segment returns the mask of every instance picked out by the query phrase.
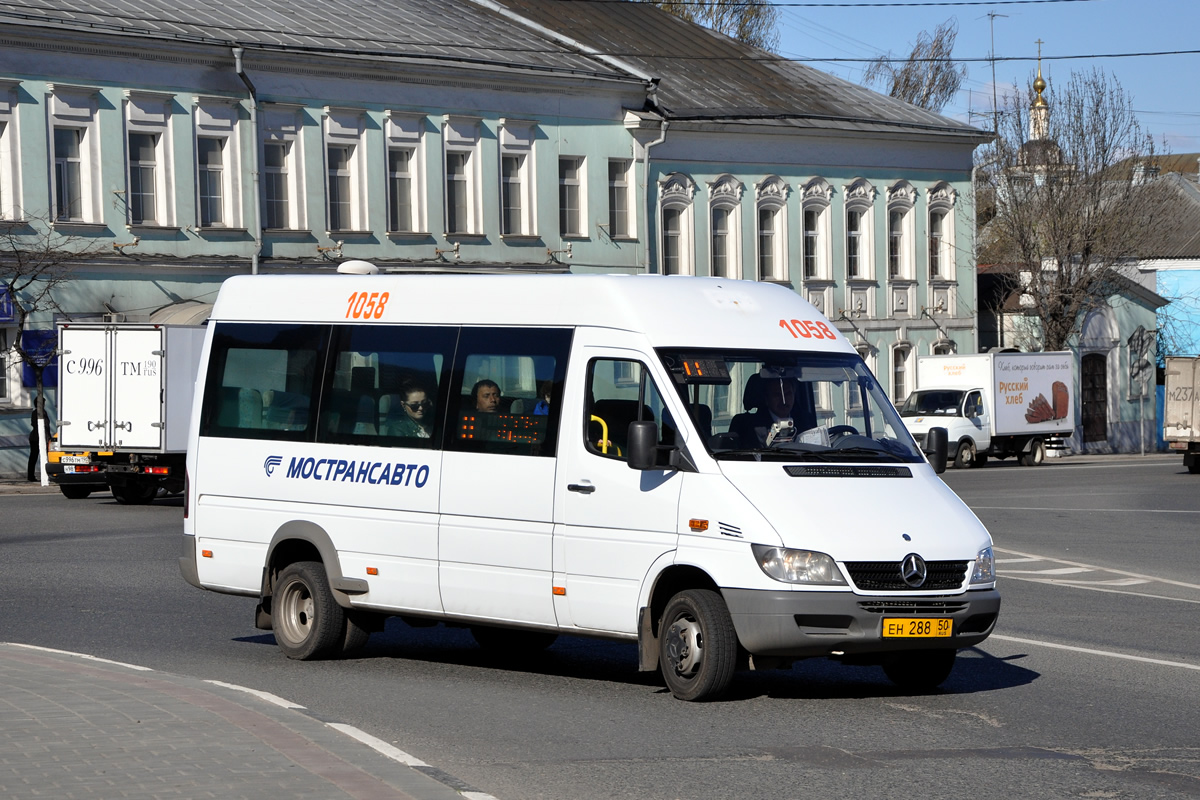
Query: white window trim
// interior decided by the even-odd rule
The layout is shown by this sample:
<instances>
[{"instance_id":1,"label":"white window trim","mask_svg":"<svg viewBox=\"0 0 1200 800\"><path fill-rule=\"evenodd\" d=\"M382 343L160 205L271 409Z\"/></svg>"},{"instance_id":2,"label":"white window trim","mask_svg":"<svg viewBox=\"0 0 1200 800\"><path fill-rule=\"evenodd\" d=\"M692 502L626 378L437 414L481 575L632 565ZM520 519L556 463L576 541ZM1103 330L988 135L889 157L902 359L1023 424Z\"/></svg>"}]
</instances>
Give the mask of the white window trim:
<instances>
[{"instance_id":1,"label":"white window trim","mask_svg":"<svg viewBox=\"0 0 1200 800\"><path fill-rule=\"evenodd\" d=\"M7 323L0 323L0 378L4 378L2 390L0 394L0 405L13 405L16 398L13 391L14 383L14 372L19 383L19 372L13 368L15 362L19 362L9 344L14 341L18 331L16 327Z\"/></svg>"},{"instance_id":2,"label":"white window trim","mask_svg":"<svg viewBox=\"0 0 1200 800\"><path fill-rule=\"evenodd\" d=\"M501 118L498 132L500 156L498 165L498 208L500 213L499 226L502 237L537 237L537 231L535 162L533 148L537 133L535 121ZM504 185L503 162L506 157L517 157L521 159L519 174L519 193L521 205L519 230L504 232Z\"/></svg>"},{"instance_id":3,"label":"white window trim","mask_svg":"<svg viewBox=\"0 0 1200 800\"><path fill-rule=\"evenodd\" d=\"M788 234L787 201L791 191L790 186L777 175L769 175L755 187L755 258L757 280L785 282L789 279L788 260ZM769 275L764 274L760 241L760 216L762 211L771 211L775 219L775 230L772 244L774 267Z\"/></svg>"},{"instance_id":4,"label":"white window trim","mask_svg":"<svg viewBox=\"0 0 1200 800\"><path fill-rule=\"evenodd\" d=\"M588 238L589 231L588 224L589 217L588 210L588 182L587 177L588 161L586 157L578 155L560 154L558 159L559 227L560 238L573 240ZM561 218L562 220L561 194L563 182L561 176L563 162L569 160L576 161L578 165L578 193L579 199L578 218L578 230L574 232L568 232L562 229Z\"/></svg>"},{"instance_id":5,"label":"white window trim","mask_svg":"<svg viewBox=\"0 0 1200 800\"><path fill-rule=\"evenodd\" d=\"M385 182L387 222L388 233L394 235L425 235L429 229L426 198L425 115L388 110L385 114L385 140L384 169L389 173ZM390 226L392 197L390 182L390 153L391 149L407 149L412 151L410 162L411 193L410 204L413 215L411 231L393 231Z\"/></svg>"},{"instance_id":6,"label":"white window trim","mask_svg":"<svg viewBox=\"0 0 1200 800\"><path fill-rule=\"evenodd\" d=\"M956 191L948 182L940 181L929 188L927 195L927 206L926 223L928 235L926 237L926 274L932 282L954 282L956 273L955 246L955 221ZM932 238L934 218L936 214L944 215L940 232L939 273L935 278L932 274L928 249Z\"/></svg>"},{"instance_id":7,"label":"white window trim","mask_svg":"<svg viewBox=\"0 0 1200 800\"><path fill-rule=\"evenodd\" d=\"M832 281L832 251L831 210L833 189L823 178L817 177L807 182L801 189L801 215L800 219L801 243L801 273L803 280L818 281ZM812 276L807 276L804 271L804 239L808 233L805 224L805 211L817 211L816 244L816 268Z\"/></svg>"},{"instance_id":8,"label":"white window trim","mask_svg":"<svg viewBox=\"0 0 1200 800\"><path fill-rule=\"evenodd\" d=\"M667 274L664 256L665 250L665 232L663 212L669 209L680 211L680 233L679 274L688 275L695 275L694 212L694 198L697 186L691 177L682 173L672 173L663 177L659 182L659 206L658 217L659 235L658 274Z\"/></svg>"},{"instance_id":9,"label":"white window trim","mask_svg":"<svg viewBox=\"0 0 1200 800\"><path fill-rule=\"evenodd\" d=\"M100 166L101 162L100 139L97 117L100 89L92 87L47 84L47 148L49 159L50 216L56 225L85 224L103 224L100 194L101 180ZM58 199L56 190L54 133L57 128L76 128L84 131L82 148L80 152L81 166L80 218L67 220L57 220Z\"/></svg>"},{"instance_id":10,"label":"white window trim","mask_svg":"<svg viewBox=\"0 0 1200 800\"><path fill-rule=\"evenodd\" d=\"M303 136L302 107L288 104L263 103L261 140L257 144L262 173L266 174L265 144L287 144L285 171L288 178L287 192L288 224L282 228L265 228L267 221L266 205L267 199L265 180L261 182L259 210L265 230L306 231L307 219L303 149Z\"/></svg>"},{"instance_id":11,"label":"white window trim","mask_svg":"<svg viewBox=\"0 0 1200 800\"><path fill-rule=\"evenodd\" d=\"M367 212L366 183L365 110L325 106L323 113L323 142L322 153L323 169L322 182L324 191L326 230L329 235L341 233L361 233L369 231ZM349 148L347 167L349 182L349 218L347 227L335 228L331 225L332 219L331 196L329 190L329 167L328 152L331 147Z\"/></svg>"},{"instance_id":12,"label":"white window trim","mask_svg":"<svg viewBox=\"0 0 1200 800\"><path fill-rule=\"evenodd\" d=\"M20 157L18 114L18 92L19 82L15 81L0 80L0 219L15 220L22 218Z\"/></svg>"},{"instance_id":13,"label":"white window trim","mask_svg":"<svg viewBox=\"0 0 1200 800\"><path fill-rule=\"evenodd\" d=\"M723 174L707 184L709 197L708 234L708 252L709 274L715 277L715 251L713 247L714 233L712 227L713 212L718 209L724 209L730 211L727 238L727 279L739 279L743 278L741 227L741 204L745 189L743 182L729 174Z\"/></svg>"},{"instance_id":14,"label":"white window trim","mask_svg":"<svg viewBox=\"0 0 1200 800\"><path fill-rule=\"evenodd\" d=\"M223 140L222 209L224 220L221 224L208 226L211 230L234 229L244 229L242 213L241 170L240 103L236 98L196 96L193 101L194 111L193 151L196 180L196 202L195 225L202 230L206 229L202 224L199 178L199 140L204 137Z\"/></svg>"},{"instance_id":15,"label":"white window trim","mask_svg":"<svg viewBox=\"0 0 1200 800\"><path fill-rule=\"evenodd\" d=\"M609 158L608 188L610 195L608 221L602 226L610 238L617 241L633 241L637 239L636 213L637 203L635 188L634 165L634 160L629 158ZM611 194L614 188L611 179L611 168L612 164L621 164L624 186L615 188L625 196L625 232L619 235L613 234L611 227L612 213Z\"/></svg>"},{"instance_id":16,"label":"white window trim","mask_svg":"<svg viewBox=\"0 0 1200 800\"><path fill-rule=\"evenodd\" d=\"M464 236L481 235L483 231L481 199L481 187L480 118L454 115L443 115L443 157L442 161L443 233L447 236ZM467 153L466 191L467 195L466 211L467 219L463 230L449 232L449 194L446 190L448 173L446 157L452 153Z\"/></svg>"},{"instance_id":17,"label":"white window trim","mask_svg":"<svg viewBox=\"0 0 1200 800\"><path fill-rule=\"evenodd\" d=\"M844 187L843 234L843 269L847 282L856 281L873 281L875 276L874 221L874 203L877 193L873 185L865 179L859 177ZM848 246L849 236L849 218L852 213L862 213L862 218L859 233L859 274L851 277L850 270Z\"/></svg>"},{"instance_id":18,"label":"white window trim","mask_svg":"<svg viewBox=\"0 0 1200 800\"><path fill-rule=\"evenodd\" d=\"M124 90L125 152L125 191L127 224L132 227L176 227L175 171L174 165L173 114L174 94L166 93ZM129 143L131 134L145 134L155 136L155 219L134 223L131 215L132 207L129 178L131 162Z\"/></svg>"}]
</instances>

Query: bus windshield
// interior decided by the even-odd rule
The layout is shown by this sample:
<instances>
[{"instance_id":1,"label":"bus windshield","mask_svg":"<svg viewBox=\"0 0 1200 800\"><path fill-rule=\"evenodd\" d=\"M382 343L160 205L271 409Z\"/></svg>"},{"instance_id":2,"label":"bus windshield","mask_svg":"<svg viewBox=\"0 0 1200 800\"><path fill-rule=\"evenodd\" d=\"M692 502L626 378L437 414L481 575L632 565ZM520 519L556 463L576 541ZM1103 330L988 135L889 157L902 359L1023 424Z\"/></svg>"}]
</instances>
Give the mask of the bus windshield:
<instances>
[{"instance_id":1,"label":"bus windshield","mask_svg":"<svg viewBox=\"0 0 1200 800\"><path fill-rule=\"evenodd\" d=\"M746 460L920 462L925 459L872 374L858 355L788 351L659 349L658 354L669 371L707 450L718 460Z\"/></svg>"}]
</instances>

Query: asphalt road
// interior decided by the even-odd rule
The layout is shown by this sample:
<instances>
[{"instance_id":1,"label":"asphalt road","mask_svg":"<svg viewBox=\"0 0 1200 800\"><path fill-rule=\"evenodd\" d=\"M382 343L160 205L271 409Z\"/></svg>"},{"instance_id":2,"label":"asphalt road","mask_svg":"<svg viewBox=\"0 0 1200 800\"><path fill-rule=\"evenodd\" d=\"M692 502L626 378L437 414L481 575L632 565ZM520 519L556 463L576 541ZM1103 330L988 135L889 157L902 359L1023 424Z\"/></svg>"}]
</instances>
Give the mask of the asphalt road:
<instances>
[{"instance_id":1,"label":"asphalt road","mask_svg":"<svg viewBox=\"0 0 1200 800\"><path fill-rule=\"evenodd\" d=\"M619 798L686 800L831 796L1174 798L1200 796L1200 635L1193 621L1200 604L1196 531L1200 529L1200 478L1186 474L1176 456L1069 460L1032 469L999 464L943 476L989 527L996 542L1004 603L998 632L980 648L962 653L955 671L939 693L915 697L898 692L877 668L847 668L822 660L799 663L789 671L740 673L730 697L711 705L676 702L651 675L636 672L634 646L565 637L532 664L497 664L475 646L468 632L440 627L414 630L395 620L353 660L312 663L290 662L252 622L254 600L206 593L186 585L176 571L181 509L179 501L160 501L149 507L119 507L106 494L75 502L56 495L0 495L0 640L48 646L251 687L300 702L322 716L354 725L503 800Z\"/></svg>"}]
</instances>

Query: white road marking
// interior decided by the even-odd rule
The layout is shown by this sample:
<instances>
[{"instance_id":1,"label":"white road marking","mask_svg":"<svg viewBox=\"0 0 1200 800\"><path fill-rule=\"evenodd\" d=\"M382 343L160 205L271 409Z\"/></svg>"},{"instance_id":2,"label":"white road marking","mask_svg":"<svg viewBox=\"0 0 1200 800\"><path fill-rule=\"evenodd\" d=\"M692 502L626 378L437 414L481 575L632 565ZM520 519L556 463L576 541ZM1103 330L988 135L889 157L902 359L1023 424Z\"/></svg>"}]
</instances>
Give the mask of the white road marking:
<instances>
[{"instance_id":1,"label":"white road marking","mask_svg":"<svg viewBox=\"0 0 1200 800\"><path fill-rule=\"evenodd\" d=\"M1044 575L1046 576L1055 575L1078 574L1092 571L1092 570L1080 567L1064 567L1041 570L1004 570L1002 574L1017 574Z\"/></svg>"},{"instance_id":2,"label":"white road marking","mask_svg":"<svg viewBox=\"0 0 1200 800\"><path fill-rule=\"evenodd\" d=\"M1043 559L1039 557L1027 557L1025 558L1013 558L1003 559L999 558L995 559L995 564L1012 563L1026 563L1042 561Z\"/></svg>"},{"instance_id":3,"label":"white road marking","mask_svg":"<svg viewBox=\"0 0 1200 800\"><path fill-rule=\"evenodd\" d=\"M17 647L70 656L92 661L119 666L138 671L155 671L148 667L110 660L87 654L25 644L11 642L6 644Z\"/></svg>"},{"instance_id":4,"label":"white road marking","mask_svg":"<svg viewBox=\"0 0 1200 800\"><path fill-rule=\"evenodd\" d=\"M1114 574L1143 579L1150 581L1192 589L1200 591L1200 585L1127 571L1101 567L1084 563L1064 560L1055 558L1041 557L1032 554L1000 548L994 548L996 552L1000 552L1010 555L1031 558L1040 558L1045 561Z\"/></svg>"},{"instance_id":5,"label":"white road marking","mask_svg":"<svg viewBox=\"0 0 1200 800\"><path fill-rule=\"evenodd\" d=\"M1039 512L1087 512L1110 513L1127 513L1150 514L1156 513L1169 514L1200 514L1200 510L1145 509L1121 508L1112 509L1092 508L1067 508L1059 506L1049 507L980 506L971 505L972 510L1034 511Z\"/></svg>"},{"instance_id":6,"label":"white road marking","mask_svg":"<svg viewBox=\"0 0 1200 800\"><path fill-rule=\"evenodd\" d=\"M1067 588L1079 589L1152 599L1195 604L1200 604L1200 600L1157 595L1141 592L1132 592L1092 585L1087 585L1083 582L1033 578L1000 575L1007 580L1023 581L1044 584L1050 584Z\"/></svg>"},{"instance_id":7,"label":"white road marking","mask_svg":"<svg viewBox=\"0 0 1200 800\"><path fill-rule=\"evenodd\" d=\"M1006 641L1015 643L1026 644L1114 658L1181 668L1200 671L1200 664L1191 664L1107 651L1098 650L1057 643L1022 638L996 634L992 634L988 639Z\"/></svg>"},{"instance_id":8,"label":"white road marking","mask_svg":"<svg viewBox=\"0 0 1200 800\"><path fill-rule=\"evenodd\" d=\"M264 701L280 707L289 709L306 710L304 706L299 705L270 693L216 680L206 680L205 682L233 690L240 691L254 696Z\"/></svg>"},{"instance_id":9,"label":"white road marking","mask_svg":"<svg viewBox=\"0 0 1200 800\"><path fill-rule=\"evenodd\" d=\"M388 743L383 741L352 726L340 723L327 723L330 727L363 743L385 756L411 767L429 767L426 763Z\"/></svg>"}]
</instances>

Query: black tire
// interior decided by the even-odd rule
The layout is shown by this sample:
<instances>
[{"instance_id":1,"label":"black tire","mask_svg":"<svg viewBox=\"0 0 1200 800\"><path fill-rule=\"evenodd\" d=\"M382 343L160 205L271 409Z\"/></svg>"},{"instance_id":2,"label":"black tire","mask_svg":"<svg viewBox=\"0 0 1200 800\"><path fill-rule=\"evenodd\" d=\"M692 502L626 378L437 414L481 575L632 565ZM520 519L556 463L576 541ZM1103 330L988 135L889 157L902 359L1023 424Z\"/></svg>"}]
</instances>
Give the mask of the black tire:
<instances>
[{"instance_id":1,"label":"black tire","mask_svg":"<svg viewBox=\"0 0 1200 800\"><path fill-rule=\"evenodd\" d=\"M121 505L140 505L149 504L157 495L157 485L143 482L130 482L120 485L112 485L110 489L113 496Z\"/></svg>"},{"instance_id":2,"label":"black tire","mask_svg":"<svg viewBox=\"0 0 1200 800\"><path fill-rule=\"evenodd\" d=\"M976 450L973 442L968 439L960 443L955 456L954 465L956 469L965 469L973 466L976 456Z\"/></svg>"},{"instance_id":3,"label":"black tire","mask_svg":"<svg viewBox=\"0 0 1200 800\"><path fill-rule=\"evenodd\" d=\"M319 562L302 561L290 564L283 569L275 583L272 607L273 628L277 644L288 657L299 660L318 659L340 651L348 636L345 612L334 600L323 565Z\"/></svg>"},{"instance_id":4,"label":"black tire","mask_svg":"<svg viewBox=\"0 0 1200 800\"><path fill-rule=\"evenodd\" d=\"M1045 461L1045 444L1043 440L1038 439L1033 442L1030 452L1020 455L1020 462L1022 466L1039 466Z\"/></svg>"},{"instance_id":5,"label":"black tire","mask_svg":"<svg viewBox=\"0 0 1200 800\"><path fill-rule=\"evenodd\" d=\"M986 463L989 457L985 454L977 452L974 459L973 463L973 467L976 468L983 467Z\"/></svg>"},{"instance_id":6,"label":"black tire","mask_svg":"<svg viewBox=\"0 0 1200 800\"><path fill-rule=\"evenodd\" d=\"M60 485L60 491L67 499L74 500L86 499L92 493L92 489L85 485Z\"/></svg>"},{"instance_id":7,"label":"black tire","mask_svg":"<svg viewBox=\"0 0 1200 800\"><path fill-rule=\"evenodd\" d=\"M550 632L480 626L471 626L470 631L477 644L482 648L493 653L513 657L519 657L547 650L556 640L558 635Z\"/></svg>"},{"instance_id":8,"label":"black tire","mask_svg":"<svg viewBox=\"0 0 1200 800\"><path fill-rule=\"evenodd\" d=\"M906 691L921 693L933 691L948 678L955 664L957 651L952 649L939 649L896 652L888 656L883 664L884 673L896 686Z\"/></svg>"},{"instance_id":9,"label":"black tire","mask_svg":"<svg viewBox=\"0 0 1200 800\"><path fill-rule=\"evenodd\" d=\"M716 591L692 588L676 594L668 603L659 624L659 665L668 688L676 698L689 702L718 698L728 687L735 672L738 655L738 642L726 604Z\"/></svg>"},{"instance_id":10,"label":"black tire","mask_svg":"<svg viewBox=\"0 0 1200 800\"><path fill-rule=\"evenodd\" d=\"M1200 459L1192 463L1187 465L1188 472L1191 474L1200 474Z\"/></svg>"}]
</instances>

